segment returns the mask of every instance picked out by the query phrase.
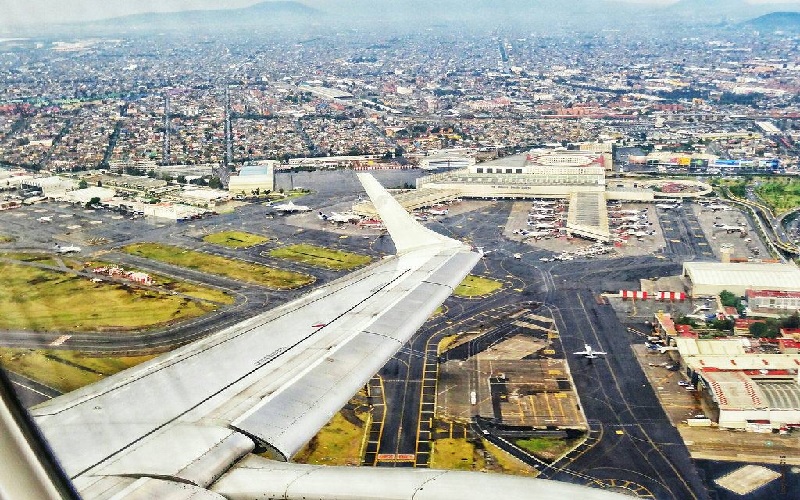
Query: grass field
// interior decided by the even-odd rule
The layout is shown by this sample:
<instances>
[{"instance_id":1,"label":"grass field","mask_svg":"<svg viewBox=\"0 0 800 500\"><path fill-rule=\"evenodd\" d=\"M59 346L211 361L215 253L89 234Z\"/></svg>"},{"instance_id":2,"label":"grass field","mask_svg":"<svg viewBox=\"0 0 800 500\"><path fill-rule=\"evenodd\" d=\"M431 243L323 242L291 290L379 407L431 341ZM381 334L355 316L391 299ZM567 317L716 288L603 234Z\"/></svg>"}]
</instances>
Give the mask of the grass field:
<instances>
[{"instance_id":1,"label":"grass field","mask_svg":"<svg viewBox=\"0 0 800 500\"><path fill-rule=\"evenodd\" d=\"M192 283L178 280L163 275L148 273L153 281L153 285L163 290L170 292L175 292L195 298L199 300L209 301L227 305L235 303L235 298L229 294L221 290ZM77 271L91 270L92 268L108 266L113 266L114 264L108 262L96 261L77 261L64 259L64 263L70 268ZM136 268L130 268L126 267L126 271L147 272Z\"/></svg>"},{"instance_id":2,"label":"grass field","mask_svg":"<svg viewBox=\"0 0 800 500\"><path fill-rule=\"evenodd\" d=\"M152 358L156 355L128 357L89 357L81 353L73 351L20 349L0 348L0 365L8 370L16 372L59 391L63 393L71 391L89 384Z\"/></svg>"},{"instance_id":3,"label":"grass field","mask_svg":"<svg viewBox=\"0 0 800 500\"><path fill-rule=\"evenodd\" d=\"M558 438L547 438L534 437L527 439L517 440L516 444L522 448L527 450L536 456L544 460L552 461L553 460L574 446L574 440L570 440Z\"/></svg>"},{"instance_id":4,"label":"grass field","mask_svg":"<svg viewBox=\"0 0 800 500\"><path fill-rule=\"evenodd\" d=\"M319 431L293 459L293 461L299 463L333 465L359 465L361 461L360 453L364 432L363 423L359 426L344 417L342 412L337 412L328 424Z\"/></svg>"},{"instance_id":5,"label":"grass field","mask_svg":"<svg viewBox=\"0 0 800 500\"><path fill-rule=\"evenodd\" d=\"M456 288L453 293L454 296L473 298L488 295L502 288L503 284L498 281L473 275L468 275Z\"/></svg>"},{"instance_id":6,"label":"grass field","mask_svg":"<svg viewBox=\"0 0 800 500\"><path fill-rule=\"evenodd\" d=\"M15 241L15 238L11 237L12 236L2 235L0 233L0 243L7 243Z\"/></svg>"},{"instance_id":7,"label":"grass field","mask_svg":"<svg viewBox=\"0 0 800 500\"><path fill-rule=\"evenodd\" d=\"M800 207L800 180L785 178L777 178L768 181L762 182L756 187L756 192L772 210L777 216L792 209Z\"/></svg>"},{"instance_id":8,"label":"grass field","mask_svg":"<svg viewBox=\"0 0 800 500\"><path fill-rule=\"evenodd\" d=\"M126 246L121 249L130 254L208 273L224 276L233 279L261 285L275 289L288 289L297 288L313 282L314 278L308 275L235 259L230 259L173 246L154 243L139 243Z\"/></svg>"},{"instance_id":9,"label":"grass field","mask_svg":"<svg viewBox=\"0 0 800 500\"><path fill-rule=\"evenodd\" d=\"M215 309L211 303L201 303L184 298L111 283L95 283L83 277L27 266L0 262L0 328L16 330L54 331L127 330L148 327L199 316Z\"/></svg>"},{"instance_id":10,"label":"grass field","mask_svg":"<svg viewBox=\"0 0 800 500\"><path fill-rule=\"evenodd\" d=\"M336 270L348 270L360 267L370 262L370 257L364 255L305 244L297 244L275 249L269 252L270 256L289 260L319 267Z\"/></svg>"},{"instance_id":11,"label":"grass field","mask_svg":"<svg viewBox=\"0 0 800 500\"><path fill-rule=\"evenodd\" d=\"M431 457L431 467L437 469L460 470L479 470L485 468L485 462L483 458L477 451L474 445L465 439L459 439L448 438L444 439L438 439L434 442L433 453Z\"/></svg>"},{"instance_id":12,"label":"grass field","mask_svg":"<svg viewBox=\"0 0 800 500\"><path fill-rule=\"evenodd\" d=\"M260 244L268 241L268 238L260 235L239 231L225 231L207 235L203 239L205 242L233 248L245 248Z\"/></svg>"}]
</instances>

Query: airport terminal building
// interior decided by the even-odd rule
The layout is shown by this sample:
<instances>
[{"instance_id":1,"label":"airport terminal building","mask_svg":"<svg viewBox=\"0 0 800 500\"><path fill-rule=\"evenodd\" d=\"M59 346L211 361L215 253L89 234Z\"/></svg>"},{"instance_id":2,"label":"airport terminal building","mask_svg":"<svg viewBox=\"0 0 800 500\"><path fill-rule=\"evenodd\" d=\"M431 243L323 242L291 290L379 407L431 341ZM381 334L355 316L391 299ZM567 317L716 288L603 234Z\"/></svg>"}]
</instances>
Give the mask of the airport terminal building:
<instances>
[{"instance_id":1,"label":"airport terminal building","mask_svg":"<svg viewBox=\"0 0 800 500\"><path fill-rule=\"evenodd\" d=\"M488 162L471 165L467 168L422 177L417 180L417 189L447 189L460 191L462 196L476 198L532 198L536 197L565 198L576 192L604 193L606 188L605 174L611 163L610 153L579 151L534 151L522 155L515 155Z\"/></svg>"}]
</instances>

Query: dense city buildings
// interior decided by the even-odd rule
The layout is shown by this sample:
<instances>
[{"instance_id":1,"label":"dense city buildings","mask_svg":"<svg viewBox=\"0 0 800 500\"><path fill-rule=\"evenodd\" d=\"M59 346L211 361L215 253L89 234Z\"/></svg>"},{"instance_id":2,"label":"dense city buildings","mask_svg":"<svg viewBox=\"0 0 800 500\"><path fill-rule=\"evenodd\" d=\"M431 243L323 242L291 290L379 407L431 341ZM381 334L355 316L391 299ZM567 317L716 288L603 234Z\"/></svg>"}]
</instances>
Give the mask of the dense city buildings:
<instances>
[{"instance_id":1,"label":"dense city buildings","mask_svg":"<svg viewBox=\"0 0 800 500\"><path fill-rule=\"evenodd\" d=\"M104 168L137 170L151 165L205 164L233 166L247 161L269 159L284 162L293 157L370 155L416 165L443 148L465 148L485 158L552 144L565 145L590 141L616 145L615 163L623 170L645 168L714 174L746 170L794 170L794 141L798 138L797 66L791 56L796 48L794 39L754 33L708 32L656 41L640 33L598 33L590 44L564 35L515 36L500 32L427 32L411 38L360 32L346 38L327 33L317 38L289 40L249 35L194 38L121 35L116 38L34 38L0 41L0 131L0 164L57 172Z\"/></svg>"}]
</instances>

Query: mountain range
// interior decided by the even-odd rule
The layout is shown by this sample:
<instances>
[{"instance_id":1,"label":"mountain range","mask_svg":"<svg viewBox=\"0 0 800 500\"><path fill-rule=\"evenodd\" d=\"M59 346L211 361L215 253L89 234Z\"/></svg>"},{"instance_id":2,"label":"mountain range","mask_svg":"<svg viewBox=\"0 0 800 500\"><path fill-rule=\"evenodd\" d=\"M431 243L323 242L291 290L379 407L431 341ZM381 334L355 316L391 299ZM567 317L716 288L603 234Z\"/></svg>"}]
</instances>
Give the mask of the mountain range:
<instances>
[{"instance_id":1,"label":"mountain range","mask_svg":"<svg viewBox=\"0 0 800 500\"><path fill-rule=\"evenodd\" d=\"M201 28L206 29L212 26L219 28L227 27L251 27L309 23L314 21L321 14L319 10L297 1L265 1L248 7L231 9L195 10L188 10L184 11L135 14L81 24L114 29L121 28L144 30L194 29Z\"/></svg>"},{"instance_id":2,"label":"mountain range","mask_svg":"<svg viewBox=\"0 0 800 500\"><path fill-rule=\"evenodd\" d=\"M81 30L88 31L93 29L128 30L211 30L277 27L292 29L306 26L367 27L391 26L408 31L422 27L453 25L483 26L492 28L517 27L533 30L593 30L605 28L622 30L650 26L665 28L670 23L716 25L735 25L779 9L785 11L800 11L800 2L775 4L752 4L744 0L682 0L667 6L657 6L613 0L440 0L434 2L423 0L384 1L380 0L311 0L297 1L265 1L245 8L138 14L79 24ZM784 16L758 22L786 22L789 17Z\"/></svg>"},{"instance_id":3,"label":"mountain range","mask_svg":"<svg viewBox=\"0 0 800 500\"><path fill-rule=\"evenodd\" d=\"M773 31L800 32L800 13L796 12L773 12L748 21L744 24L751 28L762 31Z\"/></svg>"}]
</instances>

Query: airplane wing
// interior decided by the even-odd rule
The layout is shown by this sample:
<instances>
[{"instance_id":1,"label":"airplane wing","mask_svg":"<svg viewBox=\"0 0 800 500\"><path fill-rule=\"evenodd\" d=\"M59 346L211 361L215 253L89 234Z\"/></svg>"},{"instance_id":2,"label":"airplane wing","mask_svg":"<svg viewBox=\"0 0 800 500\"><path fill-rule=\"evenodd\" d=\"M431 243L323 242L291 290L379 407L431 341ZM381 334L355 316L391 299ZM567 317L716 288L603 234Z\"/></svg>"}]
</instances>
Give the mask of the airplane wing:
<instances>
[{"instance_id":1,"label":"airplane wing","mask_svg":"<svg viewBox=\"0 0 800 500\"><path fill-rule=\"evenodd\" d=\"M360 177L380 212L397 248L397 254L319 288L301 298L102 381L50 401L31 411L65 470L87 497L109 488L110 481L129 488L128 478L155 477L206 487L233 463L255 448L271 450L273 456L285 460L298 451L417 330L469 272L481 256L462 243L440 235L417 224L371 176Z\"/></svg>"},{"instance_id":2,"label":"airplane wing","mask_svg":"<svg viewBox=\"0 0 800 500\"><path fill-rule=\"evenodd\" d=\"M587 498L619 498L606 492L546 481L500 478L487 480L488 475L408 470L401 471L366 469L353 474L335 467L318 468L286 463L417 330L474 266L481 256L463 244L420 226L370 175L358 175L396 244L397 254L316 289L301 298L106 379L33 408L31 412L63 468L83 498L168 498L172 499L275 498L364 498L364 490L395 498L442 498L457 490L472 493L471 499L500 486L514 498L532 498L542 491L582 494ZM252 453L267 452L277 462Z\"/></svg>"},{"instance_id":3,"label":"airplane wing","mask_svg":"<svg viewBox=\"0 0 800 500\"><path fill-rule=\"evenodd\" d=\"M581 351L573 352L573 355L583 355L585 356L591 354L591 353L585 350L583 351Z\"/></svg>"}]
</instances>

